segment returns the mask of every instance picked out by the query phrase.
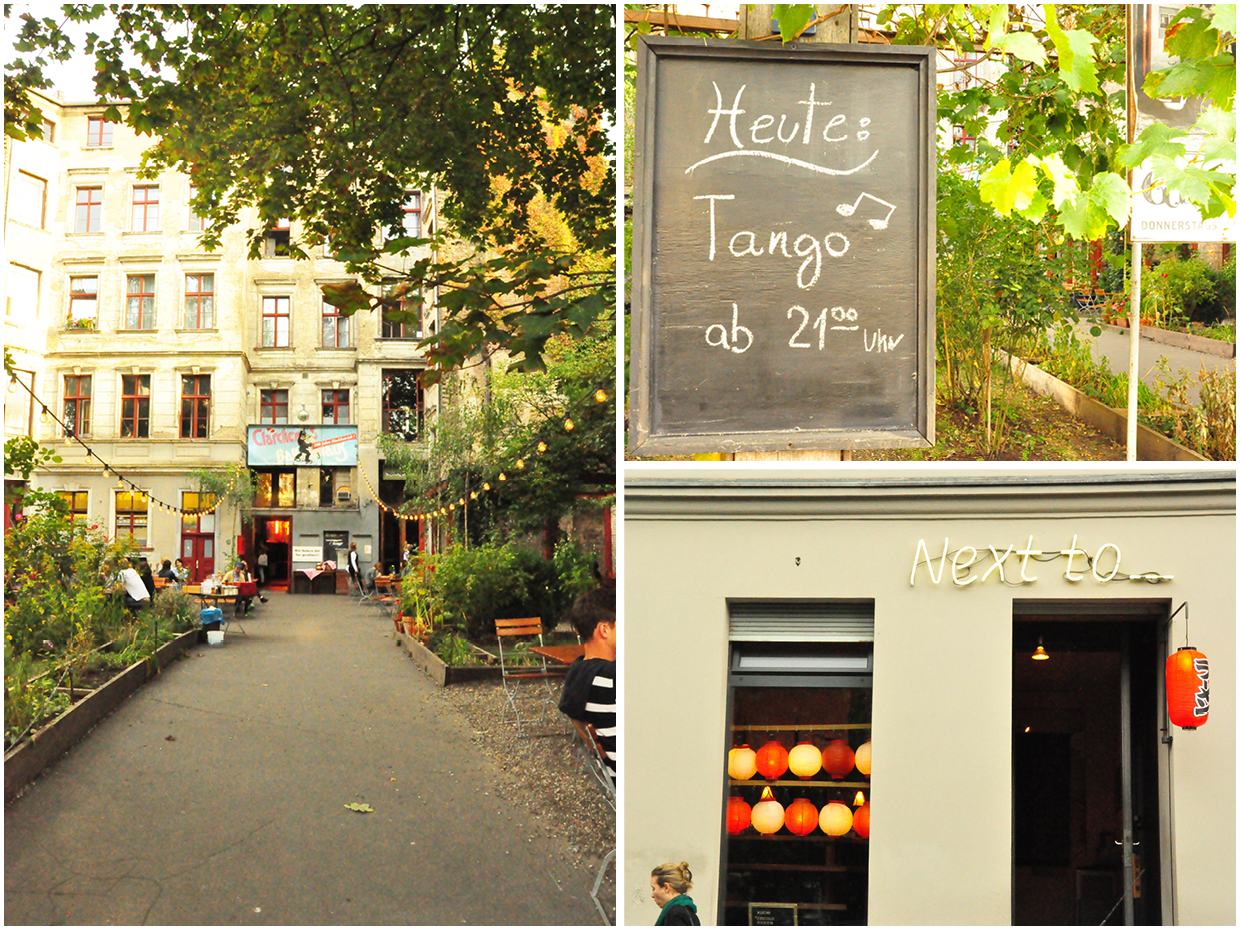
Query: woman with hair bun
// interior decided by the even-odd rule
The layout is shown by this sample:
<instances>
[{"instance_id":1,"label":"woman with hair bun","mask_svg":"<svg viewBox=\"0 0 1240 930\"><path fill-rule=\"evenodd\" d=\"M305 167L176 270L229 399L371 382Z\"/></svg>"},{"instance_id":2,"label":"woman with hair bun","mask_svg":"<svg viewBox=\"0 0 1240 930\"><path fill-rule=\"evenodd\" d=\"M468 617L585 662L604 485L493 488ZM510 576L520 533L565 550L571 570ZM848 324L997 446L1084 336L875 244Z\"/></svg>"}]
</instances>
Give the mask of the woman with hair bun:
<instances>
[{"instance_id":1,"label":"woman with hair bun","mask_svg":"<svg viewBox=\"0 0 1240 930\"><path fill-rule=\"evenodd\" d=\"M653 869L651 875L651 894L655 903L661 906L661 912L654 926L699 926L700 922L696 912L696 905L687 893L692 886L692 875L687 862L675 863L667 862Z\"/></svg>"}]
</instances>

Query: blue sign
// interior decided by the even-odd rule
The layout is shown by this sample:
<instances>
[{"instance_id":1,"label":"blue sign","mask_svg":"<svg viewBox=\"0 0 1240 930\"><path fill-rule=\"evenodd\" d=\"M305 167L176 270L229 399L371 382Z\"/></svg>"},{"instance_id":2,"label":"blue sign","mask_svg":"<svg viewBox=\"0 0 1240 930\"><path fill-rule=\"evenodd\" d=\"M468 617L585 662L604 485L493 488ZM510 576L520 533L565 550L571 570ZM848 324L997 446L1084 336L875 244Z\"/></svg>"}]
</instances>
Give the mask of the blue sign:
<instances>
[{"instance_id":1,"label":"blue sign","mask_svg":"<svg viewBox=\"0 0 1240 930\"><path fill-rule=\"evenodd\" d=\"M252 426L248 427L247 460L250 467L269 466L352 467L358 465L358 428L352 425L321 425L311 426L280 425L276 426Z\"/></svg>"}]
</instances>

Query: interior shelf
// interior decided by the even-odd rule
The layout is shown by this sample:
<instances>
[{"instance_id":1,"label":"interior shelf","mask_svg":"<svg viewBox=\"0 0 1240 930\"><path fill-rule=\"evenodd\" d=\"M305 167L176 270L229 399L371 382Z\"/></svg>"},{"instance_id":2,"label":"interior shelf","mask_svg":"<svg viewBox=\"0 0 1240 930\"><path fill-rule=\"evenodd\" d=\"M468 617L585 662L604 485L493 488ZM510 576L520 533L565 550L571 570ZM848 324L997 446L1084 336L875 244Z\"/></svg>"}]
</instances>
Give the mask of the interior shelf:
<instances>
[{"instance_id":1,"label":"interior shelf","mask_svg":"<svg viewBox=\"0 0 1240 930\"><path fill-rule=\"evenodd\" d=\"M791 732L801 731L808 734L844 730L872 730L872 724L823 724L819 725L807 724L779 725L755 725L737 724L732 726L733 731Z\"/></svg>"},{"instance_id":2,"label":"interior shelf","mask_svg":"<svg viewBox=\"0 0 1240 930\"><path fill-rule=\"evenodd\" d=\"M773 781L768 781L764 779L749 779L745 780L729 779L730 785L734 787L752 786L757 787L801 787L810 788L827 787L850 788L868 790L872 787L869 781L856 781L801 779L781 779Z\"/></svg>"}]
</instances>

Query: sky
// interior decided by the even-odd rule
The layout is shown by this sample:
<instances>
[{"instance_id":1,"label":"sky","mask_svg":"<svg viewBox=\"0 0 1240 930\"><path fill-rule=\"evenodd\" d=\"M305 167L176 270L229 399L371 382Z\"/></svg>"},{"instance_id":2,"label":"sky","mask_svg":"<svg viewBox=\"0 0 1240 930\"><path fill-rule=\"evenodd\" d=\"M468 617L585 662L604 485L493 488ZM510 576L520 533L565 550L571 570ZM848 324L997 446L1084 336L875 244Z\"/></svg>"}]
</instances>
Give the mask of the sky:
<instances>
[{"instance_id":1,"label":"sky","mask_svg":"<svg viewBox=\"0 0 1240 930\"><path fill-rule=\"evenodd\" d=\"M93 84L94 68L93 56L78 54L68 61L52 63L44 69L45 75L51 80L53 88L61 92L65 102L80 102L93 101L95 97ZM47 16L52 7L48 4L28 4L13 4L12 14L5 18L3 47L6 64L14 55L13 44L21 24L20 15L29 12L37 16ZM107 13L89 26L73 24L65 29L73 39L76 47L80 49L89 30L103 36L115 28L115 20Z\"/></svg>"}]
</instances>

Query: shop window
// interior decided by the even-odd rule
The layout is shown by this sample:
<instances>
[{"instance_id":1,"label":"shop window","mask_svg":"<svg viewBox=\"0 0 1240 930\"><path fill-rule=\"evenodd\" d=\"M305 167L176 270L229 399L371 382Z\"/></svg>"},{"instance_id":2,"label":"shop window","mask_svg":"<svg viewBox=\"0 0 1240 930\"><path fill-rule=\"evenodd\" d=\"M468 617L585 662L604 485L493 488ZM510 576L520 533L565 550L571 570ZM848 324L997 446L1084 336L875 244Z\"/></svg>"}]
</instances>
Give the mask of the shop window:
<instances>
[{"instance_id":1,"label":"shop window","mask_svg":"<svg viewBox=\"0 0 1240 930\"><path fill-rule=\"evenodd\" d=\"M57 494L66 505L71 520L86 520L88 515L88 491L58 491Z\"/></svg>"},{"instance_id":2,"label":"shop window","mask_svg":"<svg viewBox=\"0 0 1240 930\"><path fill-rule=\"evenodd\" d=\"M75 233L97 233L101 231L102 215L102 187L96 186L76 187L75 215Z\"/></svg>"},{"instance_id":3,"label":"shop window","mask_svg":"<svg viewBox=\"0 0 1240 930\"><path fill-rule=\"evenodd\" d=\"M86 143L87 147L110 147L113 143L113 124L102 117L87 117L87 138Z\"/></svg>"},{"instance_id":4,"label":"shop window","mask_svg":"<svg viewBox=\"0 0 1240 930\"><path fill-rule=\"evenodd\" d=\"M348 348L351 344L351 317L340 314L339 309L325 302L322 306L322 339L321 346L329 348Z\"/></svg>"},{"instance_id":5,"label":"shop window","mask_svg":"<svg viewBox=\"0 0 1240 930\"><path fill-rule=\"evenodd\" d=\"M133 187L133 196L131 218L131 231L138 232L151 232L160 230L159 216L160 208L160 187L151 185Z\"/></svg>"},{"instance_id":6,"label":"shop window","mask_svg":"<svg viewBox=\"0 0 1240 930\"><path fill-rule=\"evenodd\" d=\"M260 423L274 425L288 423L288 391L282 389L260 390Z\"/></svg>"},{"instance_id":7,"label":"shop window","mask_svg":"<svg viewBox=\"0 0 1240 930\"><path fill-rule=\"evenodd\" d=\"M185 299L183 325L185 329L214 329L213 297L214 293L214 275L210 273L203 274L185 274Z\"/></svg>"},{"instance_id":8,"label":"shop window","mask_svg":"<svg viewBox=\"0 0 1240 930\"><path fill-rule=\"evenodd\" d=\"M290 297L264 297L262 305L263 310L262 323L262 346L267 347L288 347L290 343Z\"/></svg>"},{"instance_id":9,"label":"shop window","mask_svg":"<svg viewBox=\"0 0 1240 930\"><path fill-rule=\"evenodd\" d=\"M262 508L282 508L295 506L295 496L296 474L293 469L256 472L256 489L255 506Z\"/></svg>"},{"instance_id":10,"label":"shop window","mask_svg":"<svg viewBox=\"0 0 1240 930\"><path fill-rule=\"evenodd\" d=\"M10 206L10 218L27 225L43 229L45 216L47 181L19 170L13 189L13 200Z\"/></svg>"},{"instance_id":11,"label":"shop window","mask_svg":"<svg viewBox=\"0 0 1240 930\"><path fill-rule=\"evenodd\" d=\"M155 274L127 275L125 330L149 330L154 328L155 318Z\"/></svg>"},{"instance_id":12,"label":"shop window","mask_svg":"<svg viewBox=\"0 0 1240 930\"><path fill-rule=\"evenodd\" d=\"M208 438L211 402L211 392L210 375L182 375L182 392L180 438Z\"/></svg>"},{"instance_id":13,"label":"shop window","mask_svg":"<svg viewBox=\"0 0 1240 930\"><path fill-rule=\"evenodd\" d=\"M116 491L116 537L131 536L140 549L147 546L148 499L146 493L139 491Z\"/></svg>"},{"instance_id":14,"label":"shop window","mask_svg":"<svg viewBox=\"0 0 1240 930\"><path fill-rule=\"evenodd\" d=\"M350 420L349 389L323 389L322 394L322 423L327 424L348 424Z\"/></svg>"},{"instance_id":15,"label":"shop window","mask_svg":"<svg viewBox=\"0 0 1240 930\"><path fill-rule=\"evenodd\" d=\"M729 799L739 798L751 809L748 815L738 801L730 810L735 818L723 826L723 884L720 895L722 924L866 924L868 915L869 805L871 798L868 756L871 735L872 643L864 641L780 641L802 630L822 640L865 635L866 623L872 631L873 602L816 605L794 604L790 612L764 605L755 612L746 605L731 605L732 643L729 674L730 748L750 747L762 761L764 745L775 744L782 748L782 764L743 778L745 771L729 771L729 758L719 760ZM768 805L755 811L768 790L783 811ZM801 744L810 746L793 755L795 770L787 770L787 754ZM765 636L776 641L735 640L739 637ZM832 770L817 769L825 762Z\"/></svg>"},{"instance_id":16,"label":"shop window","mask_svg":"<svg viewBox=\"0 0 1240 930\"><path fill-rule=\"evenodd\" d=\"M151 375L147 375L122 375L122 392L120 438L149 438L150 389Z\"/></svg>"},{"instance_id":17,"label":"shop window","mask_svg":"<svg viewBox=\"0 0 1240 930\"><path fill-rule=\"evenodd\" d=\"M63 420L66 437L73 436L84 437L90 435L90 421L92 386L92 375L65 375L64 380L64 395Z\"/></svg>"},{"instance_id":18,"label":"shop window","mask_svg":"<svg viewBox=\"0 0 1240 930\"><path fill-rule=\"evenodd\" d=\"M382 432L411 443L420 439L424 406L423 393L418 379L419 371L415 369L384 370L382 376Z\"/></svg>"}]
</instances>

